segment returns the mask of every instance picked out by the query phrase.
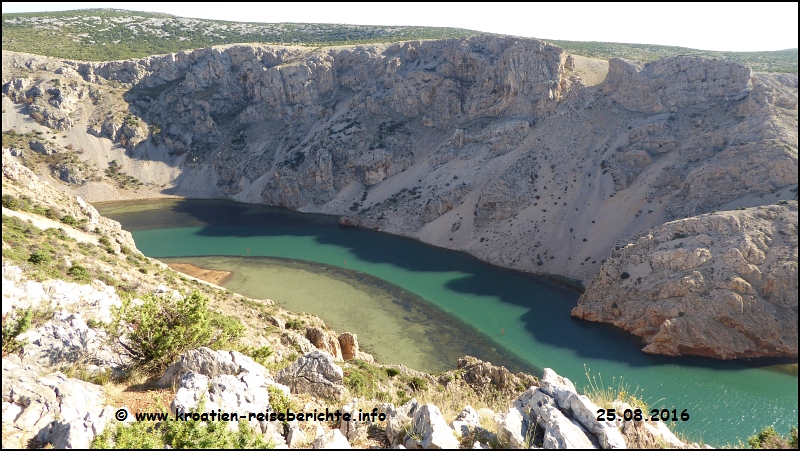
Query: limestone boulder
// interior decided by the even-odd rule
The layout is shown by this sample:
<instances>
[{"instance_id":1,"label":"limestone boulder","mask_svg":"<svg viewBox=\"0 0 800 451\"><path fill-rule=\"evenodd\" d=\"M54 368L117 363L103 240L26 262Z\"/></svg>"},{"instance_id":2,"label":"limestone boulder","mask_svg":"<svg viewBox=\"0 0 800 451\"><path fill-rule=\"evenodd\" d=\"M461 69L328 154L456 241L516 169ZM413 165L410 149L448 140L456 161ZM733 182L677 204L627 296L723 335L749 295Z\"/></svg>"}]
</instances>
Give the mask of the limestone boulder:
<instances>
[{"instance_id":1,"label":"limestone boulder","mask_svg":"<svg viewBox=\"0 0 800 451\"><path fill-rule=\"evenodd\" d=\"M275 377L278 382L289 387L293 393L307 393L312 395L329 399L337 399L344 391L342 368L335 364L333 357L329 353L322 351L315 351L298 358L293 364L279 372Z\"/></svg>"},{"instance_id":2,"label":"limestone boulder","mask_svg":"<svg viewBox=\"0 0 800 451\"><path fill-rule=\"evenodd\" d=\"M174 385L186 372L192 372L212 378L222 375L239 375L245 373L255 376L260 376L272 381L272 377L268 370L247 356L235 351L214 350L204 347L186 352L181 357L167 369L157 383L160 387L168 387Z\"/></svg>"},{"instance_id":3,"label":"limestone boulder","mask_svg":"<svg viewBox=\"0 0 800 451\"><path fill-rule=\"evenodd\" d=\"M453 430L447 424L437 406L430 404L426 404L419 407L415 412L412 419L411 428L404 444L407 449L455 449L459 447L459 441L455 436Z\"/></svg>"},{"instance_id":4,"label":"limestone boulder","mask_svg":"<svg viewBox=\"0 0 800 451\"><path fill-rule=\"evenodd\" d=\"M325 430L320 429L313 443L313 449L352 449L346 438L339 429Z\"/></svg>"},{"instance_id":5,"label":"limestone boulder","mask_svg":"<svg viewBox=\"0 0 800 451\"><path fill-rule=\"evenodd\" d=\"M470 406L468 405L460 412L451 424L451 428L461 437L470 435L470 429L476 429L481 427L480 420L480 416L478 412Z\"/></svg>"},{"instance_id":6,"label":"limestone boulder","mask_svg":"<svg viewBox=\"0 0 800 451\"><path fill-rule=\"evenodd\" d=\"M113 420L114 409L106 405L102 387L72 378L67 377L59 372L38 376L40 368L25 364L12 357L2 359L3 447L24 448L33 442L58 448L79 448L88 449L94 437L102 432L109 420Z\"/></svg>"},{"instance_id":7,"label":"limestone boulder","mask_svg":"<svg viewBox=\"0 0 800 451\"><path fill-rule=\"evenodd\" d=\"M412 419L420 406L416 399L412 399L405 404L396 408L390 404L386 405L384 409L387 416L386 429L386 437L393 446L398 446L402 444L405 439L406 430L411 424Z\"/></svg>"},{"instance_id":8,"label":"limestone boulder","mask_svg":"<svg viewBox=\"0 0 800 451\"><path fill-rule=\"evenodd\" d=\"M597 414L598 406L585 396L577 394L574 386L570 380L560 376L551 369L546 368L540 383L540 390L554 399L556 404L560 410L583 427L587 431L594 435L602 448L607 449L616 448L626 448L626 443L620 431L613 422L597 422Z\"/></svg>"}]
</instances>

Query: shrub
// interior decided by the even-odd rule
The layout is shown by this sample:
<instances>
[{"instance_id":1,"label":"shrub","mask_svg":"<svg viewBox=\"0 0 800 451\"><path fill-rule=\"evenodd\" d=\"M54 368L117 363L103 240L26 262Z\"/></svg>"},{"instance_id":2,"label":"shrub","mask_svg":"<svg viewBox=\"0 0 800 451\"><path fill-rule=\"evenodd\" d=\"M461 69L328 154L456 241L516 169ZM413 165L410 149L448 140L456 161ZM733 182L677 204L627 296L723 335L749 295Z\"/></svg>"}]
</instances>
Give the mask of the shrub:
<instances>
[{"instance_id":1,"label":"shrub","mask_svg":"<svg viewBox=\"0 0 800 451\"><path fill-rule=\"evenodd\" d=\"M19 200L13 195L3 194L2 197L2 206L9 209L13 210L17 210L19 208L20 204Z\"/></svg>"},{"instance_id":2,"label":"shrub","mask_svg":"<svg viewBox=\"0 0 800 451\"><path fill-rule=\"evenodd\" d=\"M192 449L207 448L230 449L262 449L273 448L274 444L270 442L265 442L262 434L256 434L246 420L240 420L238 430L233 431L228 428L228 423L221 421L163 421L155 423L146 421L127 423L117 423L106 428L104 432L96 436L91 444L91 448L111 449L163 449L168 448L175 449L188 448ZM204 402L201 401L197 409L193 409L192 413L204 413ZM162 413L166 413L162 408Z\"/></svg>"},{"instance_id":3,"label":"shrub","mask_svg":"<svg viewBox=\"0 0 800 451\"><path fill-rule=\"evenodd\" d=\"M45 212L45 216L50 219L54 220L58 220L59 218L59 211L54 208L48 208Z\"/></svg>"},{"instance_id":4,"label":"shrub","mask_svg":"<svg viewBox=\"0 0 800 451\"><path fill-rule=\"evenodd\" d=\"M18 341L16 337L30 329L33 316L33 310L29 308L22 312L17 319L11 319L10 315L3 320L2 331L2 352L4 355L8 353L15 353L21 351L26 343L23 341Z\"/></svg>"},{"instance_id":5,"label":"shrub","mask_svg":"<svg viewBox=\"0 0 800 451\"><path fill-rule=\"evenodd\" d=\"M43 250L37 250L31 254L28 260L29 262L37 265L41 264L46 263L52 260L49 253Z\"/></svg>"},{"instance_id":6,"label":"shrub","mask_svg":"<svg viewBox=\"0 0 800 451\"><path fill-rule=\"evenodd\" d=\"M65 216L61 218L61 222L65 224L74 227L78 226L78 222L73 216L69 215L65 215Z\"/></svg>"},{"instance_id":7,"label":"shrub","mask_svg":"<svg viewBox=\"0 0 800 451\"><path fill-rule=\"evenodd\" d=\"M798 449L798 431L797 427L793 426L790 431L789 435L785 437L780 435L772 426L767 426L761 430L758 434L750 437L747 442L749 447L755 449Z\"/></svg>"},{"instance_id":8,"label":"shrub","mask_svg":"<svg viewBox=\"0 0 800 451\"><path fill-rule=\"evenodd\" d=\"M112 244L107 236L101 236L98 241L101 245L105 246L109 246Z\"/></svg>"},{"instance_id":9,"label":"shrub","mask_svg":"<svg viewBox=\"0 0 800 451\"><path fill-rule=\"evenodd\" d=\"M191 296L180 299L151 295L145 296L141 305L133 306L130 298L123 301L123 306L114 310L114 320L109 326L109 332L117 340L137 366L147 370L157 371L167 366L181 354L189 350L205 346L212 346L223 341L238 338L243 332L244 328L239 321L207 310L208 298L195 291Z\"/></svg>"},{"instance_id":10,"label":"shrub","mask_svg":"<svg viewBox=\"0 0 800 451\"><path fill-rule=\"evenodd\" d=\"M427 389L427 385L426 380L420 377L413 377L409 380L408 385L415 391L423 391Z\"/></svg>"},{"instance_id":11,"label":"shrub","mask_svg":"<svg viewBox=\"0 0 800 451\"><path fill-rule=\"evenodd\" d=\"M386 368L385 370L387 374L388 377L394 377L401 373L400 372L398 369L393 368Z\"/></svg>"},{"instance_id":12,"label":"shrub","mask_svg":"<svg viewBox=\"0 0 800 451\"><path fill-rule=\"evenodd\" d=\"M78 264L74 264L67 270L67 274L73 277L76 281L83 282L90 282L91 278L89 271L84 267Z\"/></svg>"},{"instance_id":13,"label":"shrub","mask_svg":"<svg viewBox=\"0 0 800 451\"><path fill-rule=\"evenodd\" d=\"M265 365L267 358L273 354L273 350L269 345L251 350L248 349L245 353L255 361L262 365Z\"/></svg>"},{"instance_id":14,"label":"shrub","mask_svg":"<svg viewBox=\"0 0 800 451\"><path fill-rule=\"evenodd\" d=\"M291 329L301 330L305 327L301 320L297 319L290 319L285 322L285 327Z\"/></svg>"}]
</instances>

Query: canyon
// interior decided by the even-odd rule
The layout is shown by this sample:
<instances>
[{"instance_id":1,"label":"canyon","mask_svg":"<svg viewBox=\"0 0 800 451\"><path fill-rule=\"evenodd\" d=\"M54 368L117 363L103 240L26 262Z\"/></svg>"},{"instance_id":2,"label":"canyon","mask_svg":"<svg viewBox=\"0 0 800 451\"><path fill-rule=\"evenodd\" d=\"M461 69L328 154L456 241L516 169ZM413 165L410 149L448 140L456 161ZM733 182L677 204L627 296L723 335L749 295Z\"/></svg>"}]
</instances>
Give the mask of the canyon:
<instances>
[{"instance_id":1,"label":"canyon","mask_svg":"<svg viewBox=\"0 0 800 451\"><path fill-rule=\"evenodd\" d=\"M797 74L753 73L748 67L725 61L680 56L641 64L615 58L606 63L567 54L561 48L536 39L478 36L469 38L321 48L256 45L225 45L125 61L81 62L3 51L3 131L18 135L53 129L53 138L32 137L9 149L9 155L72 154L77 158L41 169L41 177L88 201L154 197L223 198L341 216L341 224L366 227L465 252L498 266L570 279L588 287L572 315L589 320L608 322L646 339L645 352L720 358L797 356ZM120 173L136 182L120 184Z\"/></svg>"}]
</instances>

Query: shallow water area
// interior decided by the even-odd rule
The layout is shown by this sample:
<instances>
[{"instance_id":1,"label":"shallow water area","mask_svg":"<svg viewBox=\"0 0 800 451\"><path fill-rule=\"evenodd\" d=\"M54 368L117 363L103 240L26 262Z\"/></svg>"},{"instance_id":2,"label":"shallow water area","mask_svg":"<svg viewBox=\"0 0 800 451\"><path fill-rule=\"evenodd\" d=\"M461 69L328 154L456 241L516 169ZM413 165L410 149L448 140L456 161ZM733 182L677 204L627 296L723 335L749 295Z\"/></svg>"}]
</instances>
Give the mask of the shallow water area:
<instances>
[{"instance_id":1,"label":"shallow water area","mask_svg":"<svg viewBox=\"0 0 800 451\"><path fill-rule=\"evenodd\" d=\"M414 240L339 225L336 217L304 214L278 208L221 201L185 201L169 199L96 205L103 214L119 221L132 233L139 249L148 256L235 272L226 287L253 297L270 297L290 309L319 315L338 332L349 331L359 334L359 341L382 362L391 362L396 352L405 352L403 363L415 369L454 369L453 352L439 348L470 349L473 355L513 368L521 361L526 368L550 368L571 379L580 390L587 385L586 371L602 378L606 387L622 378L655 408L686 409L692 418L676 424L675 429L712 445L734 444L770 424L785 434L797 421L797 375L765 368L766 363L722 362L698 358L667 358L642 354L640 342L614 327L575 320L568 315L577 300L577 293L569 287L531 275L495 267L458 252L428 246ZM409 305L420 311L419 316L399 313ZM340 298L321 299L326 289ZM415 356L407 348L415 348L425 357ZM495 347L496 357L483 357ZM436 335L438 329L455 331ZM195 260L184 257L201 257L213 260Z\"/></svg>"},{"instance_id":2,"label":"shallow water area","mask_svg":"<svg viewBox=\"0 0 800 451\"><path fill-rule=\"evenodd\" d=\"M495 344L475 330L468 334L463 333L471 329L469 325L457 321L412 293L375 277L359 272L322 264L284 258L211 256L207 257L184 257L173 262L187 263L203 268L223 269L234 273L224 287L256 299L272 299L277 305L294 312L321 312L327 325L339 333L347 331L357 335L363 351L370 352L380 363L399 364L431 372L445 371L454 368L458 358L466 354L477 355L491 361L510 361L519 370L534 371L529 365L507 352L498 352ZM173 259L164 259L164 263L172 263Z\"/></svg>"}]
</instances>

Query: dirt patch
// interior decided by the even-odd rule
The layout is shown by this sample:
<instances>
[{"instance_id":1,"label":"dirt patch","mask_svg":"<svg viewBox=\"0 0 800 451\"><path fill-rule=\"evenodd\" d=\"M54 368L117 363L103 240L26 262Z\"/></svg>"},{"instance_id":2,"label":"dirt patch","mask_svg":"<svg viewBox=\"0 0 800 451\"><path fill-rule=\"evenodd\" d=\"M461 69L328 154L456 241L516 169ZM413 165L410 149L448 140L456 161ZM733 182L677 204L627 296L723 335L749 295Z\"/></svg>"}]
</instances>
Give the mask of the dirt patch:
<instances>
[{"instance_id":1,"label":"dirt patch","mask_svg":"<svg viewBox=\"0 0 800 451\"><path fill-rule=\"evenodd\" d=\"M580 56L578 55L573 55L575 66L574 72L589 86L594 86L604 81L608 73L608 61Z\"/></svg>"},{"instance_id":2,"label":"dirt patch","mask_svg":"<svg viewBox=\"0 0 800 451\"><path fill-rule=\"evenodd\" d=\"M233 272L229 271L204 269L191 264L181 263L166 263L170 268L177 271L213 284L221 286L230 280L233 276Z\"/></svg>"}]
</instances>

